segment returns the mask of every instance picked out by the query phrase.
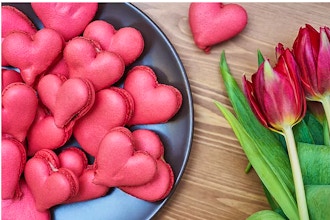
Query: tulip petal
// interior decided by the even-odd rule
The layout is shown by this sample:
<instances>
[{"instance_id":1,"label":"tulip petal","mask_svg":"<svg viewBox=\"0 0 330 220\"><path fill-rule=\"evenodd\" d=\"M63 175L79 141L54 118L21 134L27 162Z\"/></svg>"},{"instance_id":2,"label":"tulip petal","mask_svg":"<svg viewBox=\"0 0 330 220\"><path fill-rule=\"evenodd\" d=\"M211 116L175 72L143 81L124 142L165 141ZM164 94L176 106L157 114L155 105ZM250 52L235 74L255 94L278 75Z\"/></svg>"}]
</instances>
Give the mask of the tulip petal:
<instances>
[{"instance_id":1,"label":"tulip petal","mask_svg":"<svg viewBox=\"0 0 330 220\"><path fill-rule=\"evenodd\" d=\"M260 123L266 127L268 126L264 115L258 105L256 100L255 99L253 95L253 92L252 83L247 80L245 75L244 75L242 80L243 84L243 87L245 95L246 95L252 110L260 122Z\"/></svg>"},{"instance_id":2,"label":"tulip petal","mask_svg":"<svg viewBox=\"0 0 330 220\"><path fill-rule=\"evenodd\" d=\"M321 28L320 31L320 47L319 51L317 67L318 79L318 89L319 93L323 95L327 92L330 92L330 43L329 38L327 35L325 28Z\"/></svg>"},{"instance_id":3,"label":"tulip petal","mask_svg":"<svg viewBox=\"0 0 330 220\"><path fill-rule=\"evenodd\" d=\"M312 27L310 25L306 25L306 28L300 28L298 35L294 42L293 47L293 51L296 61L300 68L301 80L303 83L306 96L310 98L318 96L317 91L317 78L316 80L317 72L317 68L316 70L317 62L317 55L315 55L319 52L315 50L313 46L316 42L319 46L318 39L318 34L316 30Z\"/></svg>"}]
</instances>

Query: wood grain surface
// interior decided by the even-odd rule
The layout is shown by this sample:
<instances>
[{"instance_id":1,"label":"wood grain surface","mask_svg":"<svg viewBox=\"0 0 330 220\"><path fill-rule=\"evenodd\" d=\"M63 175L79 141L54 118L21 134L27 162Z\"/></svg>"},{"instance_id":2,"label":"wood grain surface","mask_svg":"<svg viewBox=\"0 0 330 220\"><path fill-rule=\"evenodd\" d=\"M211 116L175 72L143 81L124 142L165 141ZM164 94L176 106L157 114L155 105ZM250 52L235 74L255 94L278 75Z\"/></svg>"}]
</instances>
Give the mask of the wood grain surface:
<instances>
[{"instance_id":1,"label":"wood grain surface","mask_svg":"<svg viewBox=\"0 0 330 220\"><path fill-rule=\"evenodd\" d=\"M188 22L188 12L190 3L185 2L169 3L135 2L134 4L152 19L160 28L172 43L180 57L186 70L192 92L194 107L194 119L195 123L193 143L189 160L182 178L173 195L154 219L225 219L236 220L245 219L258 210L269 209L259 178L253 170L247 175L244 171L248 161L228 123L214 105L214 99L231 107L221 78L219 74L218 65L221 52L225 50L228 63L231 71L241 87L241 78L244 73L249 76L257 70L257 53L258 49L274 63L275 55L274 49L279 41L290 48L300 27L308 23L317 28L330 25L330 3L239 3L248 12L248 23L245 29L237 36L212 48L210 53L206 54L195 46Z\"/></svg>"}]
</instances>

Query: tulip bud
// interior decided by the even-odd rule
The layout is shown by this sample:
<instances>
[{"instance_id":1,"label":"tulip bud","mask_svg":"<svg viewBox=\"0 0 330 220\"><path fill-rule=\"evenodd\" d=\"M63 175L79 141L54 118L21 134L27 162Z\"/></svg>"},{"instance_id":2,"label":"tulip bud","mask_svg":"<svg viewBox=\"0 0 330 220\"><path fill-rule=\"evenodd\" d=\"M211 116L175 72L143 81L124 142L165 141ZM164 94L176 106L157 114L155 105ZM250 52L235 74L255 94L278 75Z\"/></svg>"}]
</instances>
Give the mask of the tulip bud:
<instances>
[{"instance_id":1,"label":"tulip bud","mask_svg":"<svg viewBox=\"0 0 330 220\"><path fill-rule=\"evenodd\" d=\"M321 27L318 33L311 25L307 24L305 28L301 27L299 31L298 35L294 42L293 47L293 53L300 68L301 72L301 76L302 84L304 88L307 99L316 101L320 101L325 95L330 94L330 31L329 27Z\"/></svg>"},{"instance_id":2,"label":"tulip bud","mask_svg":"<svg viewBox=\"0 0 330 220\"><path fill-rule=\"evenodd\" d=\"M291 52L287 49L282 51L274 68L273 69L267 59L260 65L257 72L252 75L252 82L249 82L244 75L243 81L244 91L256 116L263 125L275 131L282 131L284 127L292 126L299 122L304 117L306 110L306 102L303 90L298 77L299 69Z\"/></svg>"}]
</instances>

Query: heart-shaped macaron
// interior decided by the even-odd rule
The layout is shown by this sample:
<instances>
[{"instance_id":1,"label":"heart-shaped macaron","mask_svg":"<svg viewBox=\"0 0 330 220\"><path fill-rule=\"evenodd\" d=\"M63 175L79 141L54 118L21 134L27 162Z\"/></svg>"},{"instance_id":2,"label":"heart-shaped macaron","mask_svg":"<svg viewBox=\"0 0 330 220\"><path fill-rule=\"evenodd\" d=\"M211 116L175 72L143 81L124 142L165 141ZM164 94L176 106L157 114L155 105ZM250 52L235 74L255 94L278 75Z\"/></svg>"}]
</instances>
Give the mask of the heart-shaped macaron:
<instances>
[{"instance_id":1,"label":"heart-shaped macaron","mask_svg":"<svg viewBox=\"0 0 330 220\"><path fill-rule=\"evenodd\" d=\"M88 153L93 156L96 156L101 141L106 134L113 128L119 126L124 126L128 121L131 117L134 109L134 102L130 94L125 90L121 88L117 87L111 87L106 89L103 89L96 93L95 97L95 101L93 106L90 110L84 117L77 121L73 129L73 134L76 139L82 148Z\"/></svg>"},{"instance_id":2,"label":"heart-shaped macaron","mask_svg":"<svg viewBox=\"0 0 330 220\"><path fill-rule=\"evenodd\" d=\"M225 4L216 2L208 3L199 3L195 2L190 4L189 13L189 23L192 33L194 41L198 48L204 50L207 54L213 45L220 43L233 37L240 33L245 27L248 19L246 10L238 4Z\"/></svg>"},{"instance_id":3,"label":"heart-shaped macaron","mask_svg":"<svg viewBox=\"0 0 330 220\"><path fill-rule=\"evenodd\" d=\"M38 95L42 103L52 112L55 110L56 106L56 96L59 90L62 85L67 79L68 78L59 75L53 74L48 74L43 77L40 80L37 86Z\"/></svg>"},{"instance_id":4,"label":"heart-shaped macaron","mask_svg":"<svg viewBox=\"0 0 330 220\"><path fill-rule=\"evenodd\" d=\"M124 186L133 186L145 184L153 178L157 170L156 165L156 160L145 152L135 150L131 132L126 127L116 127L106 134L102 141L101 141L95 162L95 177L93 181L96 184L101 184L109 187Z\"/></svg>"},{"instance_id":5,"label":"heart-shaped macaron","mask_svg":"<svg viewBox=\"0 0 330 220\"><path fill-rule=\"evenodd\" d=\"M79 189L78 194L64 203L69 203L88 200L98 198L104 195L108 192L109 188L106 186L94 184L93 181L95 174L95 169L93 165L88 165L88 163L86 155L81 149L77 147L72 146L64 149L59 153L58 157L60 161L61 166L69 169L75 173L78 178L79 182Z\"/></svg>"},{"instance_id":6,"label":"heart-shaped macaron","mask_svg":"<svg viewBox=\"0 0 330 220\"><path fill-rule=\"evenodd\" d=\"M94 199L104 196L109 190L109 187L99 184L97 184L93 183L93 182L95 175L95 169L93 165L88 165L83 171L81 175L79 177L79 189L78 194L64 203L68 203L79 202Z\"/></svg>"},{"instance_id":7,"label":"heart-shaped macaron","mask_svg":"<svg viewBox=\"0 0 330 220\"><path fill-rule=\"evenodd\" d=\"M21 175L23 172L27 157L25 148L23 144L14 138L10 137L2 137L1 146L1 193L2 199L15 199L20 196L19 182Z\"/></svg>"},{"instance_id":8,"label":"heart-shaped macaron","mask_svg":"<svg viewBox=\"0 0 330 220\"><path fill-rule=\"evenodd\" d=\"M23 177L20 182L20 187L22 191L22 196L18 199L16 199L2 200L1 205L1 219L4 220L27 220L25 219L34 220L51 220L51 216L49 210L42 212L37 211L36 206L36 204L33 196L31 192L24 179Z\"/></svg>"},{"instance_id":9,"label":"heart-shaped macaron","mask_svg":"<svg viewBox=\"0 0 330 220\"><path fill-rule=\"evenodd\" d=\"M85 78L91 81L95 87L95 91L108 87L112 85L118 81L122 76L124 72L125 68L124 62L120 56L114 53L103 50L96 43L89 39L82 37L76 37L67 43L67 45L64 50L63 55L69 69L69 74L70 78L78 77Z\"/></svg>"},{"instance_id":10,"label":"heart-shaped macaron","mask_svg":"<svg viewBox=\"0 0 330 220\"><path fill-rule=\"evenodd\" d=\"M177 113L180 108L182 104L182 96L179 90L173 86L169 85L163 84L158 83L156 74L154 72L150 67L146 66L134 66L128 73L124 83L124 89L128 91L132 95L134 102L134 111L133 115L131 119L128 123L129 125L144 124L150 124L163 123L169 120Z\"/></svg>"},{"instance_id":11,"label":"heart-shaped macaron","mask_svg":"<svg viewBox=\"0 0 330 220\"><path fill-rule=\"evenodd\" d=\"M148 152L153 158L158 159L162 158L164 155L164 146L159 136L154 131L146 129L137 129L132 132L133 137L135 145L135 149L137 150L144 151Z\"/></svg>"},{"instance_id":12,"label":"heart-shaped macaron","mask_svg":"<svg viewBox=\"0 0 330 220\"><path fill-rule=\"evenodd\" d=\"M110 189L106 186L94 184L93 181L95 174L95 170L94 165L88 165L86 154L79 148L74 146L66 148L60 152L58 156L61 166L69 169L75 173L78 178L79 182L79 190L76 196L73 197L65 202L66 203L78 202L98 198L105 195Z\"/></svg>"},{"instance_id":13,"label":"heart-shaped macaron","mask_svg":"<svg viewBox=\"0 0 330 220\"><path fill-rule=\"evenodd\" d=\"M32 8L41 21L45 28L51 28L59 32L63 37L66 41L71 39L83 33L84 29L90 22L94 17L97 11L98 7L98 3L94 2L89 3L65 2L43 3L35 2L31 3Z\"/></svg>"},{"instance_id":14,"label":"heart-shaped macaron","mask_svg":"<svg viewBox=\"0 0 330 220\"><path fill-rule=\"evenodd\" d=\"M2 43L2 55L7 62L12 66L19 68L23 79L28 85L33 85L37 77L45 72L59 57L61 55L64 44L62 37L54 30L45 28L40 30L34 35L30 35L24 32L12 32L6 36Z\"/></svg>"},{"instance_id":15,"label":"heart-shaped macaron","mask_svg":"<svg viewBox=\"0 0 330 220\"><path fill-rule=\"evenodd\" d=\"M13 83L7 86L2 92L2 133L5 133L11 135L21 142L25 140L27 132L34 120L36 113L38 105L38 100L36 91L31 87L23 83Z\"/></svg>"},{"instance_id":16,"label":"heart-shaped macaron","mask_svg":"<svg viewBox=\"0 0 330 220\"><path fill-rule=\"evenodd\" d=\"M47 113L45 109L41 105L38 109L36 117L29 130L27 136L28 150L27 152L28 156L32 156L38 151L42 149L49 149L54 150L64 145L70 138L72 133L72 129L68 129L60 128L55 125L55 121L53 116Z\"/></svg>"},{"instance_id":17,"label":"heart-shaped macaron","mask_svg":"<svg viewBox=\"0 0 330 220\"><path fill-rule=\"evenodd\" d=\"M24 174L26 182L32 193L36 202L36 207L38 211L45 211L54 206L65 202L73 197L78 193L79 189L79 185L78 180L75 174L70 170L66 168L61 168L59 162L57 155L53 151L46 149L42 149L35 154L32 158L28 160L25 167Z\"/></svg>"},{"instance_id":18,"label":"heart-shaped macaron","mask_svg":"<svg viewBox=\"0 0 330 220\"><path fill-rule=\"evenodd\" d=\"M55 124L60 128L65 128L71 129L76 121L83 116L89 111L93 104L95 99L95 94L94 87L88 79L80 78L72 78L63 81L58 75L49 74L41 78L37 88L39 95L40 99L45 106L50 109L54 117Z\"/></svg>"},{"instance_id":19,"label":"heart-shaped macaron","mask_svg":"<svg viewBox=\"0 0 330 220\"><path fill-rule=\"evenodd\" d=\"M86 169L88 164L88 160L86 154L79 148L74 146L70 146L63 149L58 155L61 167L63 167L69 169L73 172L74 172L77 177L81 176L84 170L85 169Z\"/></svg>"},{"instance_id":20,"label":"heart-shaped macaron","mask_svg":"<svg viewBox=\"0 0 330 220\"><path fill-rule=\"evenodd\" d=\"M113 25L103 20L95 20L89 24L84 31L83 36L93 40L99 42L103 50L113 52L118 54L122 57L124 61L126 66L132 63L142 54L144 47L144 40L142 35L140 31L132 27L123 27L117 30L113 26Z\"/></svg>"},{"instance_id":21,"label":"heart-shaped macaron","mask_svg":"<svg viewBox=\"0 0 330 220\"><path fill-rule=\"evenodd\" d=\"M21 11L15 7L8 5L2 5L1 8L1 37L3 38L7 36L10 32L15 31L20 31L25 32L31 35L36 33L37 31L36 27L35 26L29 18Z\"/></svg>"},{"instance_id":22,"label":"heart-shaped macaron","mask_svg":"<svg viewBox=\"0 0 330 220\"><path fill-rule=\"evenodd\" d=\"M8 5L2 5L1 8L1 36L2 40L10 33L13 31L21 31L25 32L29 34L34 34L38 31L34 25L30 19L22 12L16 8L12 6ZM7 66L8 62L5 60L3 56L2 57L2 66Z\"/></svg>"},{"instance_id":23,"label":"heart-shaped macaron","mask_svg":"<svg viewBox=\"0 0 330 220\"><path fill-rule=\"evenodd\" d=\"M158 135L154 132L150 130L143 129L139 129L132 132L136 150L144 151L148 152L151 156L155 158L157 162L157 170L156 174L152 180L147 183L143 185L137 186L128 186L120 187L120 189L129 194L138 198L151 202L158 201L165 198L170 192L173 186L174 182L174 176L173 171L170 165L165 161L164 156L164 148L162 143Z\"/></svg>"},{"instance_id":24,"label":"heart-shaped macaron","mask_svg":"<svg viewBox=\"0 0 330 220\"><path fill-rule=\"evenodd\" d=\"M153 179L147 183L143 185L135 186L130 186L120 187L120 189L129 194L140 199L147 201L153 202L158 201L165 198L170 192L173 186L174 181L174 177L172 169L169 164L162 160L156 160L157 164L157 171Z\"/></svg>"},{"instance_id":25,"label":"heart-shaped macaron","mask_svg":"<svg viewBox=\"0 0 330 220\"><path fill-rule=\"evenodd\" d=\"M8 85L15 82L23 82L23 80L21 76L17 71L10 69L2 69L1 82L2 83L1 87L2 91Z\"/></svg>"}]
</instances>

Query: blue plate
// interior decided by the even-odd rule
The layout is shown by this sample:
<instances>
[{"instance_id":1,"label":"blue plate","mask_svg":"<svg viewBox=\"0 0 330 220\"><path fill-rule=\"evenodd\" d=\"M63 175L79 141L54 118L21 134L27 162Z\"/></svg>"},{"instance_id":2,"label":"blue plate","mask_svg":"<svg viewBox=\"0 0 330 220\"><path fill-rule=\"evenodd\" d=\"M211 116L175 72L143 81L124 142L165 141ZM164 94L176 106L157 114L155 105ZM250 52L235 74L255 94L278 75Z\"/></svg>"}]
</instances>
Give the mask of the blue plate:
<instances>
[{"instance_id":1,"label":"blue plate","mask_svg":"<svg viewBox=\"0 0 330 220\"><path fill-rule=\"evenodd\" d=\"M130 66L126 68L128 70L134 66L139 65L146 65L152 68L155 72L160 83L168 84L174 86L179 89L183 97L183 101L182 106L176 116L166 123L162 124L133 126L129 129L133 130L142 128L155 131L160 137L164 145L165 151L165 159L172 167L175 177L175 183L173 188L168 197L161 201L157 202L147 202L131 196L116 188L110 190L106 196L97 199L65 205L59 205L51 209L52 219L57 220L67 220L71 219L88 220L92 219L101 220L115 219L118 220L122 219L139 220L152 218L168 200L173 193L184 171L189 155L192 143L193 129L193 103L189 83L183 66L180 59L173 46L157 25L146 15L132 4L126 3L99 3L98 11L94 19L99 19L104 20L110 23L117 29L128 26L138 29L143 35L145 42L145 46L144 51L140 58ZM42 24L33 11L29 3L9 3L26 14L38 28L43 28ZM74 144L79 147L78 143L72 138L68 144Z\"/></svg>"}]
</instances>

